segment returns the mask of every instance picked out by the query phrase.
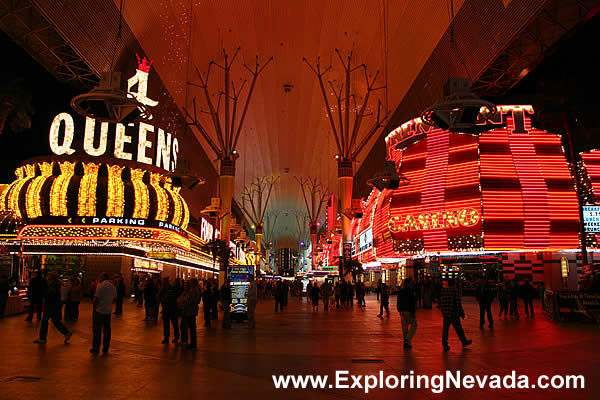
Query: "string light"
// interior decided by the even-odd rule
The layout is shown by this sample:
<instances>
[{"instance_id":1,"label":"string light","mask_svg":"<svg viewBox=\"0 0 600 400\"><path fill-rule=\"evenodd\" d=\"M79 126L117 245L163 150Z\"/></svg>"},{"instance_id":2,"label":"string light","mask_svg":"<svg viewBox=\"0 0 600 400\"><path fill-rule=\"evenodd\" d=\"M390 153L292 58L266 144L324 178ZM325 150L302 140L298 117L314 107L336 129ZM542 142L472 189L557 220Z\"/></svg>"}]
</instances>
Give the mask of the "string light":
<instances>
[{"instance_id":1,"label":"string light","mask_svg":"<svg viewBox=\"0 0 600 400\"><path fill-rule=\"evenodd\" d=\"M75 163L67 161L59 163L61 174L55 178L50 191L50 214L53 216L68 216L67 203L67 193L69 184L71 179L74 175Z\"/></svg>"},{"instance_id":2,"label":"string light","mask_svg":"<svg viewBox=\"0 0 600 400\"><path fill-rule=\"evenodd\" d=\"M109 217L122 217L124 213L124 184L121 175L124 167L117 165L108 165L108 196L106 216Z\"/></svg>"},{"instance_id":3,"label":"string light","mask_svg":"<svg viewBox=\"0 0 600 400\"><path fill-rule=\"evenodd\" d=\"M148 218L149 212L149 191L147 185L143 182L143 178L145 171L141 169L131 169L131 181L133 185L135 194L134 207L133 218Z\"/></svg>"},{"instance_id":4,"label":"string light","mask_svg":"<svg viewBox=\"0 0 600 400\"><path fill-rule=\"evenodd\" d=\"M100 165L91 162L83 164L84 174L80 181L78 201L78 216L96 216L97 187L98 175Z\"/></svg>"},{"instance_id":5,"label":"string light","mask_svg":"<svg viewBox=\"0 0 600 400\"><path fill-rule=\"evenodd\" d=\"M52 174L53 165L47 162L43 162L39 164L41 174L33 179L27 188L26 197L26 211L28 218L33 219L37 217L42 216L40 191L43 185Z\"/></svg>"},{"instance_id":6,"label":"string light","mask_svg":"<svg viewBox=\"0 0 600 400\"><path fill-rule=\"evenodd\" d=\"M150 185L154 188L157 198L156 215L155 219L159 221L166 221L168 217L169 207L168 195L163 187L161 187L160 183L162 176L157 173L151 172L150 179Z\"/></svg>"}]
</instances>

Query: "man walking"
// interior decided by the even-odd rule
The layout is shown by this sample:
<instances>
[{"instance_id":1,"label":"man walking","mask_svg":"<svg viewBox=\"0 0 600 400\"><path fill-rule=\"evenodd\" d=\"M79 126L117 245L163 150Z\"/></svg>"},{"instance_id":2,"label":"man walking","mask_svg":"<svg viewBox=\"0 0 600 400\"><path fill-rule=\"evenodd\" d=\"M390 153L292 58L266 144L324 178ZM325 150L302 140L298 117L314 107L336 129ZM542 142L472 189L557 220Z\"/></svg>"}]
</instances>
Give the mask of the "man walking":
<instances>
[{"instance_id":1,"label":"man walking","mask_svg":"<svg viewBox=\"0 0 600 400\"><path fill-rule=\"evenodd\" d=\"M117 294L114 314L119 315L117 314L122 314L123 307L123 303L125 295L126 290L123 277L120 273L115 276L115 283Z\"/></svg>"},{"instance_id":2,"label":"man walking","mask_svg":"<svg viewBox=\"0 0 600 400\"><path fill-rule=\"evenodd\" d=\"M248 319L248 328L255 328L255 312L257 301L257 287L254 276L251 274L249 277L249 282L247 297Z\"/></svg>"},{"instance_id":3,"label":"man walking","mask_svg":"<svg viewBox=\"0 0 600 400\"><path fill-rule=\"evenodd\" d=\"M524 309L526 318L534 317L534 312L532 298L533 300L534 288L528 279L520 286L521 296L523 298L524 304Z\"/></svg>"},{"instance_id":4,"label":"man walking","mask_svg":"<svg viewBox=\"0 0 600 400\"><path fill-rule=\"evenodd\" d=\"M198 282L195 278L185 283L185 289L183 293L179 298L177 302L181 304L182 312L182 340L188 341L187 348L190 349L195 349L197 345L197 340L196 319L198 312L198 305L201 300L201 293L198 286Z\"/></svg>"},{"instance_id":5,"label":"man walking","mask_svg":"<svg viewBox=\"0 0 600 400\"><path fill-rule=\"evenodd\" d=\"M325 281L321 286L321 294L323 299L324 307L324 311L328 311L330 299L332 292L331 284L326 280Z\"/></svg>"},{"instance_id":6,"label":"man walking","mask_svg":"<svg viewBox=\"0 0 600 400\"><path fill-rule=\"evenodd\" d=\"M93 332L92 347L89 353L99 353L100 345L102 338L102 352L106 354L109 350L111 335L111 317L113 305L117 297L117 290L113 283L110 281L107 273L102 273L99 278L95 293L93 299Z\"/></svg>"},{"instance_id":7,"label":"man walking","mask_svg":"<svg viewBox=\"0 0 600 400\"><path fill-rule=\"evenodd\" d=\"M225 278L224 282L220 289L219 294L219 299L224 309L224 313L223 317L222 326L225 329L231 329L230 307L231 303L231 291L228 278Z\"/></svg>"},{"instance_id":8,"label":"man walking","mask_svg":"<svg viewBox=\"0 0 600 400\"><path fill-rule=\"evenodd\" d=\"M448 343L448 334L450 325L452 325L462 343L463 347L470 345L473 341L466 338L460 319L464 319L465 315L460 294L453 279L449 279L447 283L448 287L443 288L441 292L441 298L440 302L443 319L443 326L442 343L444 351L450 350Z\"/></svg>"},{"instance_id":9,"label":"man walking","mask_svg":"<svg viewBox=\"0 0 600 400\"><path fill-rule=\"evenodd\" d=\"M398 292L397 303L397 309L401 317L401 322L404 340L404 349L412 349L412 340L417 331L416 308L416 296L412 278L410 277L405 279L404 283Z\"/></svg>"},{"instance_id":10,"label":"man walking","mask_svg":"<svg viewBox=\"0 0 600 400\"><path fill-rule=\"evenodd\" d=\"M46 290L47 290L47 281L41 276L40 271L36 270L33 274L33 277L30 279L27 292L28 294L30 304L28 317L24 321L31 321L33 318L34 309L37 313L37 319L40 320L42 319L42 308Z\"/></svg>"},{"instance_id":11,"label":"man walking","mask_svg":"<svg viewBox=\"0 0 600 400\"><path fill-rule=\"evenodd\" d=\"M4 274L0 280L0 318L4 317L5 309L8 299L8 295L10 288L8 277Z\"/></svg>"},{"instance_id":12,"label":"man walking","mask_svg":"<svg viewBox=\"0 0 600 400\"><path fill-rule=\"evenodd\" d=\"M47 288L45 292L45 299L44 310L40 329L39 338L34 341L34 343L45 344L46 342L48 330L48 321L51 320L54 325L64 337L64 343L67 344L73 333L69 331L60 320L61 294L61 284L54 272L49 272L48 277Z\"/></svg>"},{"instance_id":13,"label":"man walking","mask_svg":"<svg viewBox=\"0 0 600 400\"><path fill-rule=\"evenodd\" d=\"M389 289L385 283L382 283L380 287L380 312L378 315L379 319L383 317L383 312L385 309L386 313L386 317L390 317L389 310L389 297L390 293Z\"/></svg>"},{"instance_id":14,"label":"man walking","mask_svg":"<svg viewBox=\"0 0 600 400\"><path fill-rule=\"evenodd\" d=\"M488 323L489 328L493 328L494 323L492 314L491 309L491 305L495 297L496 292L489 284L486 278L482 277L476 289L476 298L479 303L480 309L480 329L484 329L485 319L485 315L487 314Z\"/></svg>"},{"instance_id":15,"label":"man walking","mask_svg":"<svg viewBox=\"0 0 600 400\"><path fill-rule=\"evenodd\" d=\"M168 277L165 277L159 294L159 298L162 308L163 334L164 338L161 344L168 344L170 337L170 327L172 324L174 336L173 343L178 343L180 334L179 327L177 304L177 300L181 294L179 286L170 283Z\"/></svg>"}]
</instances>

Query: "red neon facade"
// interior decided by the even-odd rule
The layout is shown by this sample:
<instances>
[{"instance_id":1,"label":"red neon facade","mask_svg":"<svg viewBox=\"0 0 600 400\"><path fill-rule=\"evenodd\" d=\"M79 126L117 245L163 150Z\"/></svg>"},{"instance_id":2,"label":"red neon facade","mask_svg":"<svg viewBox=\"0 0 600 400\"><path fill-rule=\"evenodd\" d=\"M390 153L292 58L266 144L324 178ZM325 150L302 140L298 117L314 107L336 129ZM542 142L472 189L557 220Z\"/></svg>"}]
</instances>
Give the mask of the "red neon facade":
<instances>
[{"instance_id":1,"label":"red neon facade","mask_svg":"<svg viewBox=\"0 0 600 400\"><path fill-rule=\"evenodd\" d=\"M579 216L575 188L563 151L559 136L535 128L531 126L532 106L501 106L487 131L478 135L454 133L426 126L417 119L404 124L386 138L389 158L395 161L402 174L409 179L410 183L395 190L379 193L375 188L368 199L372 203L376 197L375 211L372 220L376 259L391 258L422 252L439 252L475 250L509 251L514 250L554 250L579 248ZM362 220L359 229L364 230Z\"/></svg>"}]
</instances>

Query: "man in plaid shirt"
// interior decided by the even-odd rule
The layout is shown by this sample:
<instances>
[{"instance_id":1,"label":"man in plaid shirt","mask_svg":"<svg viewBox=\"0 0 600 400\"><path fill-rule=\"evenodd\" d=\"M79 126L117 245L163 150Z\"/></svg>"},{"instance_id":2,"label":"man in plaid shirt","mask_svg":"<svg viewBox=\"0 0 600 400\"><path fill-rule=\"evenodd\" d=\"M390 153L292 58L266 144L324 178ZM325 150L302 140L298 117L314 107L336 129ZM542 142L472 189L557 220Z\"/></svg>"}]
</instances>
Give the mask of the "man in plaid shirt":
<instances>
[{"instance_id":1,"label":"man in plaid shirt","mask_svg":"<svg viewBox=\"0 0 600 400\"><path fill-rule=\"evenodd\" d=\"M448 344L448 334L450 325L452 325L462 343L463 347L470 345L473 341L466 338L460 319L465 319L465 314L462 305L461 296L454 280L450 279L448 282L448 287L443 288L441 294L441 310L443 317L443 328L442 343L444 351L448 351L450 348Z\"/></svg>"}]
</instances>

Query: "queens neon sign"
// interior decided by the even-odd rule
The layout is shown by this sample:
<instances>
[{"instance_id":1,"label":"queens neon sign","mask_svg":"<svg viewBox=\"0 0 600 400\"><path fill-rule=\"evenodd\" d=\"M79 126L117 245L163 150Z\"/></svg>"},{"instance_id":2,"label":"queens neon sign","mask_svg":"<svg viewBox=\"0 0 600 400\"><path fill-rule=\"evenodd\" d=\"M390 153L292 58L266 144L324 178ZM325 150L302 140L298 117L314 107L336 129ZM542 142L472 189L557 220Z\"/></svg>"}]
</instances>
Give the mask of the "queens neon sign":
<instances>
[{"instance_id":1,"label":"queens neon sign","mask_svg":"<svg viewBox=\"0 0 600 400\"><path fill-rule=\"evenodd\" d=\"M107 156L125 160L134 160L140 163L151 165L170 171L175 170L179 148L178 140L172 134L150 124L144 123L124 125L119 123L113 125L103 121L98 128L95 119L86 117L83 132L83 148L79 148L80 144L75 140L76 132L74 120L71 114L64 112L55 116L52 122L49 133L49 141L52 152L57 155L70 155L82 150L88 155L94 157ZM145 57L141 60L138 56L138 68L135 75L128 79L128 93L133 96L143 104L153 107L157 106L158 102L147 97L149 71L151 63ZM133 90L137 85L137 91Z\"/></svg>"},{"instance_id":2,"label":"queens neon sign","mask_svg":"<svg viewBox=\"0 0 600 400\"><path fill-rule=\"evenodd\" d=\"M420 214L416 215L396 216L389 219L388 223L388 227L391 232L397 232L418 231L434 229L440 229L466 227L471 227L477 225L480 220L480 213L476 210L472 208L463 208L465 209Z\"/></svg>"}]
</instances>

